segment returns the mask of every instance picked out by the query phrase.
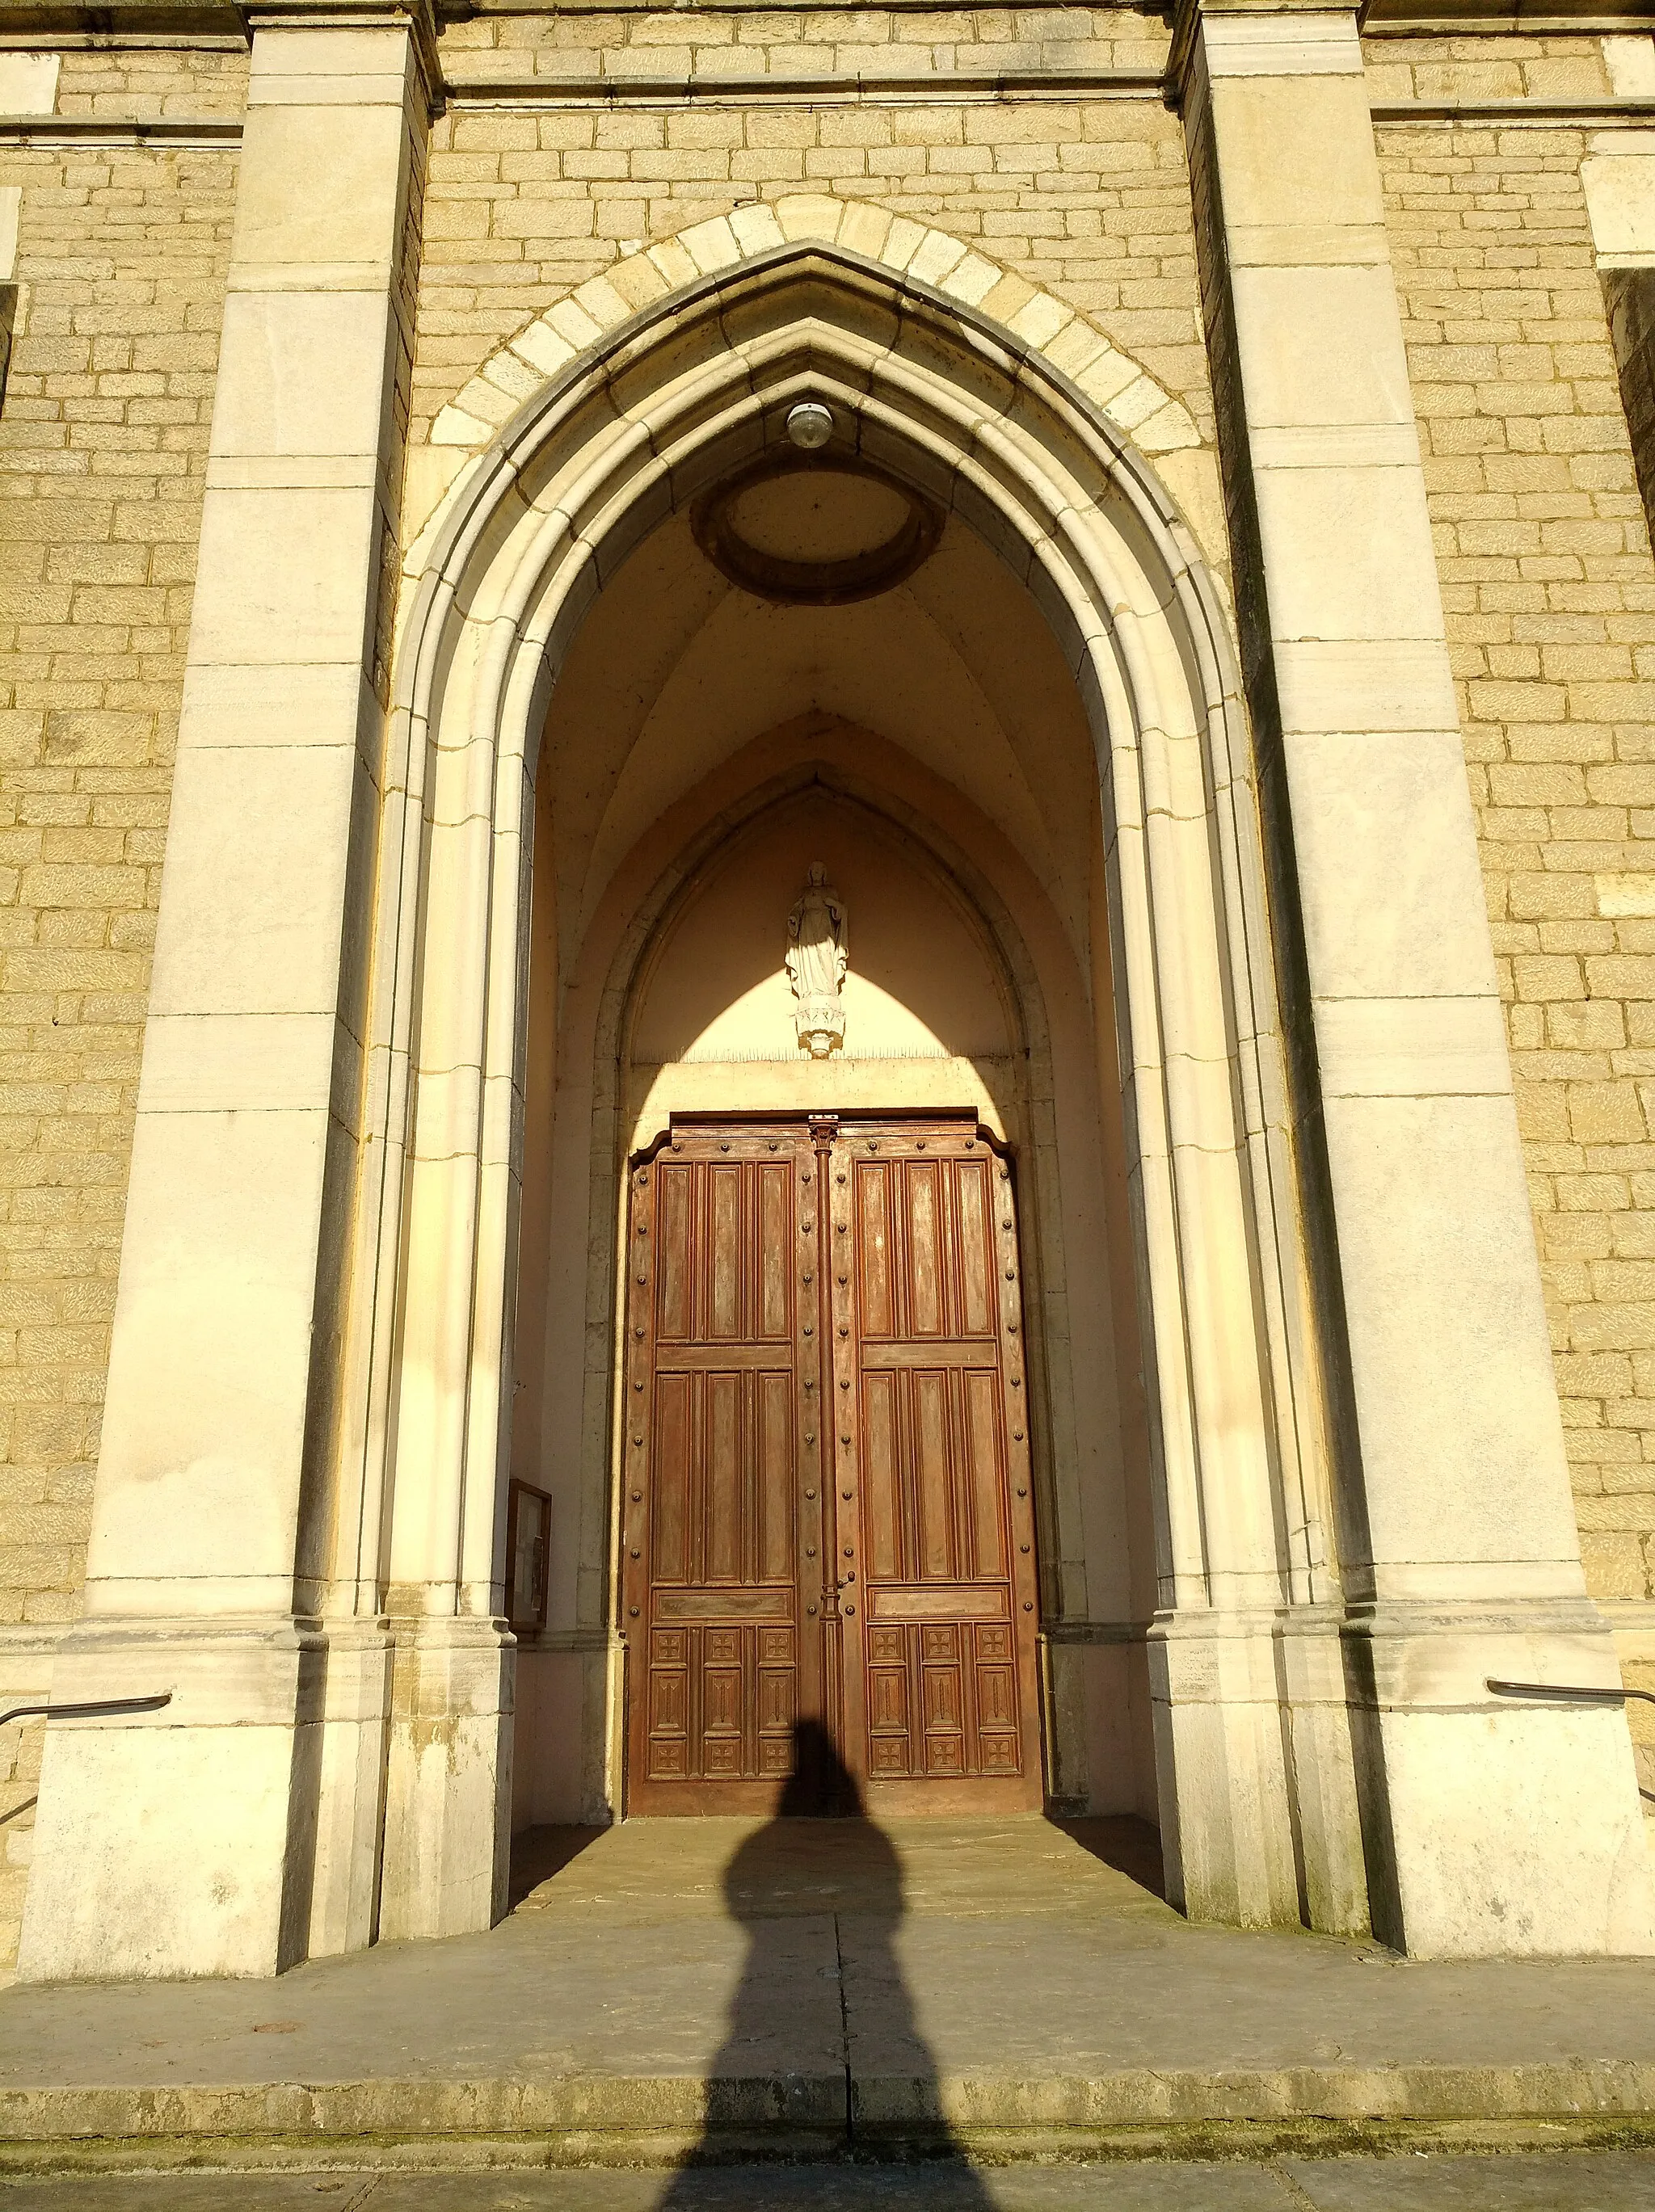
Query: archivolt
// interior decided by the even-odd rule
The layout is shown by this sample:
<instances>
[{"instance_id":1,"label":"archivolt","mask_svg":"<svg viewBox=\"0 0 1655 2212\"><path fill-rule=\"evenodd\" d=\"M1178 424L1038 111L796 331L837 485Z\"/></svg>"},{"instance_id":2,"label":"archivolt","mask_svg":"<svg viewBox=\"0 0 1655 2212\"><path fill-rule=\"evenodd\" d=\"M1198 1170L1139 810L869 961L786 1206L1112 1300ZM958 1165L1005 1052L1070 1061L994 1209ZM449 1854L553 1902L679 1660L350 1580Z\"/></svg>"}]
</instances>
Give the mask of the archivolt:
<instances>
[{"instance_id":1,"label":"archivolt","mask_svg":"<svg viewBox=\"0 0 1655 2212\"><path fill-rule=\"evenodd\" d=\"M630 1029L648 981L652 955L664 944L715 854L727 862L746 839L814 790L825 791L901 842L980 944L995 981L1017 1061L1016 1089L1026 1175L1019 1195L1031 1238L1024 1256L1025 1322L1031 1387L1044 1389L1046 1380L1044 1258L1058 1243L1056 1163L1047 1155L1053 1086L1052 1041L1038 972L1014 918L988 878L936 823L923 819L893 793L819 760L804 759L709 817L640 902L612 955L595 1022L593 1126L587 1173L593 1194L586 1317L588 1340L614 1340L622 1317L617 1304L618 1242L624 1222L626 1152L635 1135L623 1105ZM617 1503L620 1425L614 1421L607 1452L593 1439L582 1468L582 1514L601 1515L606 1493ZM1038 1458L1042 1530L1056 1521L1049 1458ZM1056 1294L1065 1356L1070 1341L1066 1291ZM1050 1424L1042 1419L1037 1454L1048 1454ZM1055 1540L1042 1559L1068 1556ZM1070 1531L1077 1556L1081 1536Z\"/></svg>"},{"instance_id":2,"label":"archivolt","mask_svg":"<svg viewBox=\"0 0 1655 2212\"><path fill-rule=\"evenodd\" d=\"M804 244L703 276L595 341L521 408L456 484L423 552L399 650L386 768L369 1050L369 1164L354 1289L349 1450L362 1455L370 1548L392 1484L389 1578L466 1615L490 1613L508 1363L534 750L564 652L593 598L649 529L733 467L777 442L787 407L805 395L826 400L869 458L976 528L1037 599L1075 672L1098 750L1149 1401L1156 1427L1161 1603L1183 1610L1260 1608L1317 1594L1318 1539L1295 1414L1296 1275L1272 984L1243 720L1224 626L1187 527L1119 429L1037 349L960 301L837 246Z\"/></svg>"},{"instance_id":3,"label":"archivolt","mask_svg":"<svg viewBox=\"0 0 1655 2212\"><path fill-rule=\"evenodd\" d=\"M874 204L817 194L797 194L744 206L658 241L558 299L502 344L436 417L430 433L433 446L476 450L552 376L605 334L685 285L789 244L839 245L898 276L911 276L963 305L983 309L1018 337L1039 347L1145 451L1163 453L1200 442L1188 410L1068 302L1009 272L981 251L941 229L898 216Z\"/></svg>"}]
</instances>

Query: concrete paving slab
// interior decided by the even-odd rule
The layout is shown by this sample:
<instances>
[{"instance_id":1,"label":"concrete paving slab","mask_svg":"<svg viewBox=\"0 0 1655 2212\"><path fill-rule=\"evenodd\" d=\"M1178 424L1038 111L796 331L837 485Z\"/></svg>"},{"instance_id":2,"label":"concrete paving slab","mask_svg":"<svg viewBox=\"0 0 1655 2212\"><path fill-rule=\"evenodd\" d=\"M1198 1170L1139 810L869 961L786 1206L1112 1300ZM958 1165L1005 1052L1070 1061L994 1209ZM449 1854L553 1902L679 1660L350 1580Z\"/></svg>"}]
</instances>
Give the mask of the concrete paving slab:
<instances>
[{"instance_id":1,"label":"concrete paving slab","mask_svg":"<svg viewBox=\"0 0 1655 2212\"><path fill-rule=\"evenodd\" d=\"M1345 2160L1311 2162L1285 2161L1279 2170L1318 2212L1649 2212L1655 2201L1655 2155L1645 2153L1561 2153L1521 2157L1427 2156L1391 2160Z\"/></svg>"},{"instance_id":2,"label":"concrete paving slab","mask_svg":"<svg viewBox=\"0 0 1655 2212\"><path fill-rule=\"evenodd\" d=\"M1258 2157L1358 2148L1378 2130L1414 2129L1426 2148L1475 2140L1487 2121L1550 2144L1655 2127L1655 1972L1646 1961L1422 1963L1297 1931L1191 1928L1142 1882L1150 1846L1131 1823L1065 1824L1028 1816L991 1822L638 1821L601 1833L539 1833L520 1853L518 1908L489 1936L380 1948L263 1982L84 1985L0 1995L0 2168L64 2161L316 2163L484 2166L667 2161L705 2146L732 2158L749 2151L966 2150L986 2159L1081 2154L1092 2145L1199 2157L1244 2146Z\"/></svg>"}]
</instances>

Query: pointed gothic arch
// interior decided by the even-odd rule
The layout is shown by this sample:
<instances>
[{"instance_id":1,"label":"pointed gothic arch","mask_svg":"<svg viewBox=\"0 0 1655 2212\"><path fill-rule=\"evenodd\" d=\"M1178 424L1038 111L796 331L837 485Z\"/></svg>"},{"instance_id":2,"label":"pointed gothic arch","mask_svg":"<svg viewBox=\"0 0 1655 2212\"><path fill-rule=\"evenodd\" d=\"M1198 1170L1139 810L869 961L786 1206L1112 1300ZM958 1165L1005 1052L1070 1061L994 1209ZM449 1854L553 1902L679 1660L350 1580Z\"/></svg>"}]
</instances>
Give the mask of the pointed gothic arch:
<instances>
[{"instance_id":1,"label":"pointed gothic arch","mask_svg":"<svg viewBox=\"0 0 1655 2212\"><path fill-rule=\"evenodd\" d=\"M636 1123L624 1096L636 1022L651 984L653 965L714 872L733 867L775 824L819 793L864 822L868 836L888 842L964 924L991 976L1014 1055L1008 1084L991 1108L1001 1135L1008 1121L1018 1139L1024 1231L1024 1314L1031 1403L1039 1407L1034 1455L1037 1524L1048 1601L1056 1597L1055 1561L1084 1543L1078 1525L1061 1533L1049 1406L1054 1389L1047 1340L1045 1287L1051 1251L1059 1248L1056 1146L1049 1125L1054 1044L1038 967L1011 910L988 875L945 830L873 778L810 756L778 774L765 776L703 820L633 906L625 929L611 952L596 1019L588 1184L610 1202L593 1210L588 1247L586 1333L618 1345L624 1321L623 1221L628 1163L636 1147L665 1133L665 1121ZM611 1386L611 1433L589 1435L579 1476L585 1508L612 1527L618 1517L621 1452L618 1363ZM618 1681L607 1683L611 1802L623 1723ZM606 1620L618 1600L619 1559L612 1553L600 1591ZM1055 1332L1068 1346L1067 1292L1053 1293L1061 1316ZM1048 1738L1048 1775L1056 1772L1057 1753Z\"/></svg>"},{"instance_id":2,"label":"pointed gothic arch","mask_svg":"<svg viewBox=\"0 0 1655 2212\"><path fill-rule=\"evenodd\" d=\"M946 299L983 312L1017 338L1036 346L1147 453L1164 454L1198 443L1199 433L1188 410L1161 382L1069 302L1014 274L976 246L940 228L896 216L877 204L818 194L793 194L742 205L621 258L606 271L554 300L501 343L435 418L430 438L435 446L476 451L553 376L605 334L697 281L794 244L837 245L890 272L933 287Z\"/></svg>"},{"instance_id":3,"label":"pointed gothic arch","mask_svg":"<svg viewBox=\"0 0 1655 2212\"><path fill-rule=\"evenodd\" d=\"M386 1934L436 1933L485 1921L502 1892L509 1662L493 1620L520 1138L528 841L537 738L563 655L602 584L661 519L779 440L787 408L805 396L828 401L865 457L977 531L1037 600L1074 676L1093 736L1102 795L1122 1077L1154 1465L1159 1611L1152 1638L1161 1814L1174 1893L1204 1917L1360 1925L1364 1884L1337 1647L1315 1376L1306 1339L1273 972L1245 723L1228 635L1193 537L1148 465L1096 401L1037 345L931 283L835 243L803 240L710 270L598 335L527 399L461 474L419 544L398 657L382 825L369 1058L370 1169L359 1211L344 1455L360 1471L362 1511L341 1535L341 1577L389 1591L410 1673L392 1729L380 1926Z\"/></svg>"}]
</instances>

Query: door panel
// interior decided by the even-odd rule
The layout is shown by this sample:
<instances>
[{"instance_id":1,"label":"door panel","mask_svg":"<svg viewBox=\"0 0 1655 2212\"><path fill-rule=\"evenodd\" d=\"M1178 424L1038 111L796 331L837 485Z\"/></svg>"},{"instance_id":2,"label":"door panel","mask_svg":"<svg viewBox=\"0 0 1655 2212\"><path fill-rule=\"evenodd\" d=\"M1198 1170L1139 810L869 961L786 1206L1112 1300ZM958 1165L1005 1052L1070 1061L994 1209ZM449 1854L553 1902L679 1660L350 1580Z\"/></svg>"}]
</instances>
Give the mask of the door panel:
<instances>
[{"instance_id":1,"label":"door panel","mask_svg":"<svg viewBox=\"0 0 1655 2212\"><path fill-rule=\"evenodd\" d=\"M628 1809L638 1812L770 1812L791 1765L795 1723L820 1721L875 1809L994 1810L1042 1802L1034 1644L1037 1614L1010 1171L970 1121L850 1123L818 1115L805 1123L675 1125L666 1145L630 1172L623 1470L623 1613L628 1654Z\"/></svg>"},{"instance_id":2,"label":"door panel","mask_svg":"<svg viewBox=\"0 0 1655 2212\"><path fill-rule=\"evenodd\" d=\"M816 1461L816 1421L803 1419L805 1370L816 1393L813 1286L800 1283L802 1175L814 1158L803 1126L778 1130L676 1133L667 1149L631 1172L623 1503L624 1606L628 1654L628 1803L632 1811L766 1812L790 1766L794 1726L800 1713L801 1626L819 1636L820 1591L801 1597L802 1540L819 1577L819 1535L800 1538L801 1468Z\"/></svg>"},{"instance_id":3,"label":"door panel","mask_svg":"<svg viewBox=\"0 0 1655 2212\"><path fill-rule=\"evenodd\" d=\"M859 1413L853 1444L842 1449L837 1486L841 1507L859 1471L862 1626L847 1630L847 1665L862 1667L869 1809L995 1809L1042 1802L1035 1628L1037 1616L1017 1243L1009 1167L970 1124L844 1123L835 1146L833 1192L856 1257L851 1281L836 1286L836 1382L849 1387Z\"/></svg>"}]
</instances>

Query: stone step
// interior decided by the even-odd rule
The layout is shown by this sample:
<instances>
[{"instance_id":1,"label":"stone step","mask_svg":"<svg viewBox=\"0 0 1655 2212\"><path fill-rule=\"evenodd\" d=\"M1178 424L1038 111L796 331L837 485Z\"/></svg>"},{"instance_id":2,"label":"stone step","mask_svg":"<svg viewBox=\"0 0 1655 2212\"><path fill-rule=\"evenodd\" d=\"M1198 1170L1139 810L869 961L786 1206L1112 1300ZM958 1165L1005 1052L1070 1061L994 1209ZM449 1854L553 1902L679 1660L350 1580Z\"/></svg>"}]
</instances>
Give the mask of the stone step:
<instances>
[{"instance_id":1,"label":"stone step","mask_svg":"<svg viewBox=\"0 0 1655 2212\"><path fill-rule=\"evenodd\" d=\"M1643 1960L1406 1961L1366 1942L1193 1926L1079 1837L1035 1817L983 1824L785 1822L629 1822L530 1869L519 1908L489 1934L395 1944L301 1966L278 1978L18 1987L0 1998L0 2172L157 2166L642 2166L684 2161L897 2160L955 2151L989 2165L1084 2158L1250 2159L1326 2150L1655 2142L1655 1976Z\"/></svg>"},{"instance_id":2,"label":"stone step","mask_svg":"<svg viewBox=\"0 0 1655 2212\"><path fill-rule=\"evenodd\" d=\"M1219 2072L1138 2069L1084 2075L852 2076L841 2073L733 2076L582 2075L461 2081L416 2077L313 2082L42 2087L0 2090L0 2173L192 2167L426 2169L733 2163L745 2159L897 2160L952 2153L986 2165L1086 2159L1269 2158L1288 2153L1655 2144L1655 2063L1583 2061L1524 2066L1302 2067Z\"/></svg>"}]
</instances>

